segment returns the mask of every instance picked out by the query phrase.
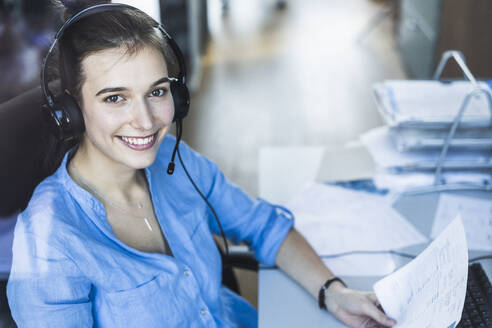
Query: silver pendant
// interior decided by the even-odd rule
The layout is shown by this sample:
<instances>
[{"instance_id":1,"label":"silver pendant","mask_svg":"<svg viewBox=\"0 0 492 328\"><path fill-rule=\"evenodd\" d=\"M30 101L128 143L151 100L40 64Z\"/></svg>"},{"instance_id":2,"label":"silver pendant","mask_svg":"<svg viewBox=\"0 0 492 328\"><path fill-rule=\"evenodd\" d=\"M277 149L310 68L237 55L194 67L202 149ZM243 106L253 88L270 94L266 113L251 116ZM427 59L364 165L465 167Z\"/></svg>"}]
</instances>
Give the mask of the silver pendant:
<instances>
[{"instance_id":1,"label":"silver pendant","mask_svg":"<svg viewBox=\"0 0 492 328\"><path fill-rule=\"evenodd\" d=\"M152 227L149 222L146 216L144 219L144 220L149 230L152 231L153 230Z\"/></svg>"}]
</instances>

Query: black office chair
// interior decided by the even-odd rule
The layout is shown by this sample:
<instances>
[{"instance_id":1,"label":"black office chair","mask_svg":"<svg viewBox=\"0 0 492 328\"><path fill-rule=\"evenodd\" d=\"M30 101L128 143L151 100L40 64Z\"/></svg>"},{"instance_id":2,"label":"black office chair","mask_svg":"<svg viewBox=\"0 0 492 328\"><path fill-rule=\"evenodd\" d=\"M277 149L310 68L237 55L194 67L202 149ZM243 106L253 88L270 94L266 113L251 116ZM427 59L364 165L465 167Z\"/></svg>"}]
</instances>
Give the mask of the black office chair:
<instances>
[{"instance_id":1,"label":"black office chair","mask_svg":"<svg viewBox=\"0 0 492 328\"><path fill-rule=\"evenodd\" d=\"M34 189L43 179L52 174L55 170L46 170L47 161L52 159L55 153L68 150L71 144L58 145L49 133L42 120L41 109L43 103L42 90L38 87L22 94L0 105L0 197L2 201L0 205L0 217L8 216L25 208L31 197ZM61 163L50 163L54 168Z\"/></svg>"},{"instance_id":2,"label":"black office chair","mask_svg":"<svg viewBox=\"0 0 492 328\"><path fill-rule=\"evenodd\" d=\"M49 132L44 123L41 109L44 102L41 89L37 87L22 94L0 105L0 200L0 218L9 216L24 209L28 203L36 186L44 179L53 173L60 164L64 153L74 146L74 142L60 145ZM239 287L233 271L233 267L251 270L258 270L258 264L249 251L233 251L224 259L223 274L223 284L232 290L239 294ZM54 84L52 90L58 89Z\"/></svg>"}]
</instances>

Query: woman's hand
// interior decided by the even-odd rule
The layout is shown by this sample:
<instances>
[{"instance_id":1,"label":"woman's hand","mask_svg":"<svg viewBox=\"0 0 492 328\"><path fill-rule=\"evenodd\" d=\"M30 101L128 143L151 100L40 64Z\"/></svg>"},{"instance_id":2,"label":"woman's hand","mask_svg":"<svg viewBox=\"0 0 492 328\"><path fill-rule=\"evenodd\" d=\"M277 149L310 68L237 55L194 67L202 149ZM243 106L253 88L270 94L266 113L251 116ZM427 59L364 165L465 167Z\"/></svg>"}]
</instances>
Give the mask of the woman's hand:
<instances>
[{"instance_id":1,"label":"woman's hand","mask_svg":"<svg viewBox=\"0 0 492 328\"><path fill-rule=\"evenodd\" d=\"M325 299L325 303L329 312L330 312L339 320L350 327L355 328L392 327L397 323L384 314L378 301L374 293L354 290L345 287L339 282L335 282L326 290Z\"/></svg>"},{"instance_id":2,"label":"woman's hand","mask_svg":"<svg viewBox=\"0 0 492 328\"><path fill-rule=\"evenodd\" d=\"M331 283L325 293L325 303L328 310L339 320L345 324L353 328L392 327L397 323L385 315L379 305L374 293L364 292L354 290L346 288L342 283L336 281ZM302 286L317 300L320 288L329 278L333 278L334 274L325 266L319 257L303 237L293 228L292 228L280 247L276 259L276 264L285 272Z\"/></svg>"}]
</instances>

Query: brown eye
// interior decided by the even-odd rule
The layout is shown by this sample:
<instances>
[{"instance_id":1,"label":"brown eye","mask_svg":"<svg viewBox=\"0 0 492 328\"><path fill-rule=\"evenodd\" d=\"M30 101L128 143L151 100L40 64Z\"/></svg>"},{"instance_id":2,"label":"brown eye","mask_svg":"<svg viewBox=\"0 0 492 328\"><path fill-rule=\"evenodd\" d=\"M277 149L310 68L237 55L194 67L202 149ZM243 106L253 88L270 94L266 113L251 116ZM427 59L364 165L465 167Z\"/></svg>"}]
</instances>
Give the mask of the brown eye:
<instances>
[{"instance_id":1,"label":"brown eye","mask_svg":"<svg viewBox=\"0 0 492 328\"><path fill-rule=\"evenodd\" d=\"M165 95L167 91L166 89L162 88L157 88L159 89L155 89L151 92L151 96L154 97L161 97Z\"/></svg>"},{"instance_id":2,"label":"brown eye","mask_svg":"<svg viewBox=\"0 0 492 328\"><path fill-rule=\"evenodd\" d=\"M110 96L109 96L105 98L104 97L104 102L111 103L118 103L122 101L124 99L121 96L117 95L112 95Z\"/></svg>"}]
</instances>

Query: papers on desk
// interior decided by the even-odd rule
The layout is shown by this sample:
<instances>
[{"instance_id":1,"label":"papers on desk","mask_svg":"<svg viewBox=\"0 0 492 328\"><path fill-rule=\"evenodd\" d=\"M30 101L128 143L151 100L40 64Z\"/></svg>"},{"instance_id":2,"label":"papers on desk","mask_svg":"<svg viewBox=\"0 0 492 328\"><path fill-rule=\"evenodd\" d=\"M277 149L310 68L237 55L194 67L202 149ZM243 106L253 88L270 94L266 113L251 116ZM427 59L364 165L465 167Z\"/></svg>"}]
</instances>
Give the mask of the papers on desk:
<instances>
[{"instance_id":1,"label":"papers on desk","mask_svg":"<svg viewBox=\"0 0 492 328\"><path fill-rule=\"evenodd\" d=\"M373 179L376 186L382 189L389 188L395 191L399 191L411 188L434 185L434 170L437 160L440 155L439 151L426 150L399 152L394 141L390 135L388 127L379 127L366 133L361 136L361 141L367 148L374 160L377 166ZM492 182L491 174L484 171L470 170L471 168L482 169L492 167L492 156L490 152L480 151L450 151L446 157L444 165L444 169L454 169L451 171L444 171L443 178L447 184L464 182L482 184Z\"/></svg>"},{"instance_id":2,"label":"papers on desk","mask_svg":"<svg viewBox=\"0 0 492 328\"><path fill-rule=\"evenodd\" d=\"M472 83L468 81L441 82L437 81L412 81L386 81L374 85L374 93L379 110L388 127L375 129L361 136L361 140L368 149L377 165L375 183L378 189L397 185L401 191L445 184L454 184L454 188L465 186L481 189L492 180L492 155L488 152L492 139L492 108L490 103L491 91L486 83ZM445 172L444 178L440 173L436 177L440 181L435 181L430 174L435 172L438 163ZM408 175L415 175L416 179L398 178L397 174ZM449 147L444 158L439 158L445 145ZM453 131L452 139L448 140L449 131ZM473 171L473 175L467 174Z\"/></svg>"},{"instance_id":3,"label":"papers on desk","mask_svg":"<svg viewBox=\"0 0 492 328\"><path fill-rule=\"evenodd\" d=\"M443 126L450 125L453 121L459 109L468 93L473 90L474 85L467 81L457 81L450 83L443 83L438 81L416 80L389 80L374 85L374 92L378 108L387 124L392 125L408 126L414 125ZM472 100L469 106L463 116L462 122L471 126L489 124L490 120L490 111L484 96ZM480 82L479 86L485 89L489 89L486 83Z\"/></svg>"},{"instance_id":4,"label":"papers on desk","mask_svg":"<svg viewBox=\"0 0 492 328\"><path fill-rule=\"evenodd\" d=\"M388 127L382 126L371 130L361 135L361 140L368 149L375 162L379 167L392 170L396 172L434 169L438 160L440 155L440 151L428 150L416 150L403 152L399 152ZM477 151L460 150L458 151L449 151L444 164L444 168L451 168L456 169L480 166L476 168L492 168L492 158L490 152L475 150Z\"/></svg>"},{"instance_id":5,"label":"papers on desk","mask_svg":"<svg viewBox=\"0 0 492 328\"><path fill-rule=\"evenodd\" d=\"M383 308L387 314L398 322L397 327L413 328L432 327L455 327L461 317L466 291L468 268L468 254L465 233L461 220L458 216L418 257L394 273L377 282L374 286L374 290Z\"/></svg>"},{"instance_id":6,"label":"papers on desk","mask_svg":"<svg viewBox=\"0 0 492 328\"><path fill-rule=\"evenodd\" d=\"M444 145L444 141L449 133L449 129L421 129L399 128L390 128L389 132L399 152L403 151L424 149L429 150L435 149L441 150ZM450 143L450 147L453 149L490 149L492 146L492 128L484 129L474 128L476 129L457 130L454 135Z\"/></svg>"},{"instance_id":7,"label":"papers on desk","mask_svg":"<svg viewBox=\"0 0 492 328\"><path fill-rule=\"evenodd\" d=\"M461 216L466 234L469 250L479 250L492 251L492 200L478 199L454 195L442 194L439 199L431 235L434 239L450 222L450 218L455 217L458 213Z\"/></svg>"},{"instance_id":8,"label":"papers on desk","mask_svg":"<svg viewBox=\"0 0 492 328\"><path fill-rule=\"evenodd\" d=\"M390 202L384 197L364 192L350 190L345 188L313 183L305 188L288 206L296 217L295 227L302 233L318 254L323 256L355 251L380 251L393 250L415 244L424 243L428 240L390 206ZM389 254L379 254L372 259L380 264L376 267L355 256L346 256L332 260L333 265L327 264L337 274L357 275L380 274L386 274L394 270L394 265ZM347 272L342 270L352 265L352 272ZM355 270L355 265L362 266L361 270ZM353 259L350 265L346 262ZM370 262L370 257L366 257ZM336 268L341 268L338 272Z\"/></svg>"},{"instance_id":9,"label":"papers on desk","mask_svg":"<svg viewBox=\"0 0 492 328\"><path fill-rule=\"evenodd\" d=\"M374 185L378 188L383 189L390 189L396 193L396 192L424 186L430 186L434 184L435 177L434 173L419 172L419 173L410 172L398 174L382 170L377 170L373 178ZM492 184L492 177L490 174L470 172L445 172L442 176L442 178L446 184L464 183L486 185Z\"/></svg>"}]
</instances>

